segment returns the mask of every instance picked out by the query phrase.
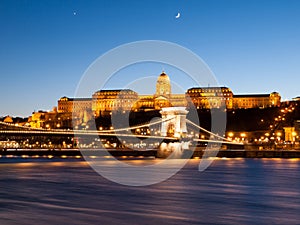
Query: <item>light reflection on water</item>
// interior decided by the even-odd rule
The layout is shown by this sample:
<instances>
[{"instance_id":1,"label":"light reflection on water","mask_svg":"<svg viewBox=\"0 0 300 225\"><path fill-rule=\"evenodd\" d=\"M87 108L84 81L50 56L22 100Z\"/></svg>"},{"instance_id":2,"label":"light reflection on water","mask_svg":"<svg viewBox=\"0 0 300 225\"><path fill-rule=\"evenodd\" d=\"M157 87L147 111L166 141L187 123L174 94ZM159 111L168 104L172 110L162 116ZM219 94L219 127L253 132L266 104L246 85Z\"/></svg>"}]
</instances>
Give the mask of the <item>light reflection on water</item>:
<instances>
[{"instance_id":1,"label":"light reflection on water","mask_svg":"<svg viewBox=\"0 0 300 225\"><path fill-rule=\"evenodd\" d=\"M221 159L215 160L209 168L203 172L198 172L199 160L193 159L177 174L170 179L162 183L145 187L131 187L119 185L106 180L93 171L86 162L78 160L61 160L49 159L42 161L35 159L28 161L13 159L9 162L0 164L0 224L221 224L298 224L300 219L300 201L299 160L281 159ZM136 165L148 165L152 160L132 159Z\"/></svg>"}]
</instances>

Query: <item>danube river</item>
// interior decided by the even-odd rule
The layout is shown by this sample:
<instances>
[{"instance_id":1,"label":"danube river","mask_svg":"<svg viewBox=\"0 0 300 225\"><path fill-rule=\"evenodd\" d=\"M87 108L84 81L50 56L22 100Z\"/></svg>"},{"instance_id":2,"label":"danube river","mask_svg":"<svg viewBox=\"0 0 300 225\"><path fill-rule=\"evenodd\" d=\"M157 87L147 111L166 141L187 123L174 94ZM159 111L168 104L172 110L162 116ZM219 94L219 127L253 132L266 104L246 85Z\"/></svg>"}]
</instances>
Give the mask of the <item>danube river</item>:
<instances>
[{"instance_id":1,"label":"danube river","mask_svg":"<svg viewBox=\"0 0 300 225\"><path fill-rule=\"evenodd\" d=\"M199 160L193 159L178 173L166 181L154 185L143 187L133 187L120 185L107 180L100 176L83 161L72 159L23 159L13 158L7 159L1 158L0 163L0 225L19 224L148 224L299 224L300 218L300 161L295 159L216 159L208 169L203 172L197 171ZM143 164L144 159L133 159L139 163ZM150 159L154 161L159 159Z\"/></svg>"}]
</instances>

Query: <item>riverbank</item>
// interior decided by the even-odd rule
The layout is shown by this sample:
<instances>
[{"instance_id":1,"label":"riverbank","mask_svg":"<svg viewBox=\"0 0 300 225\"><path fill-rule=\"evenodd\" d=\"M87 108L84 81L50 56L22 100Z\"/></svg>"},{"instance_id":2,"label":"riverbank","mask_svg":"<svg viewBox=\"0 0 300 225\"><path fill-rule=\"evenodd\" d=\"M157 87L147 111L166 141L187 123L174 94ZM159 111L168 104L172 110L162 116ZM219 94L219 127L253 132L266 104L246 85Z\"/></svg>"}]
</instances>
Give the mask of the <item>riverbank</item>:
<instances>
[{"instance_id":1,"label":"riverbank","mask_svg":"<svg viewBox=\"0 0 300 225\"><path fill-rule=\"evenodd\" d=\"M76 149L70 150L34 150L24 149L22 150L9 150L0 152L0 157L24 157L22 158L31 157L50 157L48 158L57 157L64 158L71 157L75 157L79 158L83 156L107 156L107 152L112 156L117 157L158 157L158 150L147 150L143 151L135 150L115 150L111 149L106 151L107 150L102 149L98 150L82 150L80 151ZM216 157L236 158L300 158L300 150L221 150L217 152ZM202 158L206 150L195 150L192 155L192 158ZM184 151L189 151L188 149Z\"/></svg>"}]
</instances>

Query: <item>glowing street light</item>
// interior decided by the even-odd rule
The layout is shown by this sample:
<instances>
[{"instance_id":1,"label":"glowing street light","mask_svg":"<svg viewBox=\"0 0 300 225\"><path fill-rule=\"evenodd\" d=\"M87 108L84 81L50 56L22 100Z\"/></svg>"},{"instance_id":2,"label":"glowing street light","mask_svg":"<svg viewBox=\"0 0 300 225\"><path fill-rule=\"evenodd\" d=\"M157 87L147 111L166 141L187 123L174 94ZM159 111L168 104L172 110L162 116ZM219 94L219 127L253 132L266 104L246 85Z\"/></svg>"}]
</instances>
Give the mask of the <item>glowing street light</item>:
<instances>
[{"instance_id":1,"label":"glowing street light","mask_svg":"<svg viewBox=\"0 0 300 225\"><path fill-rule=\"evenodd\" d=\"M232 138L234 135L234 133L233 132L229 132L228 135L228 137Z\"/></svg>"},{"instance_id":2,"label":"glowing street light","mask_svg":"<svg viewBox=\"0 0 300 225\"><path fill-rule=\"evenodd\" d=\"M244 137L245 139L246 135L245 133L241 133L240 135L243 139Z\"/></svg>"}]
</instances>

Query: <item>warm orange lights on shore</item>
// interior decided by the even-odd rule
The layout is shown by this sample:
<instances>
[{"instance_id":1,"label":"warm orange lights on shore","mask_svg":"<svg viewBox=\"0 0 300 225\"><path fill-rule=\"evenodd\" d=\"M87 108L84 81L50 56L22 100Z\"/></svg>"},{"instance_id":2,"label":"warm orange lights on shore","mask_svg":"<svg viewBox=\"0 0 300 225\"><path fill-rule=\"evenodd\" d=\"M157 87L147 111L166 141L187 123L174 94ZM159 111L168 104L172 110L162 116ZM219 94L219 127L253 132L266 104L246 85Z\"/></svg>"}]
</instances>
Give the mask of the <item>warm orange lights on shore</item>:
<instances>
[{"instance_id":1,"label":"warm orange lights on shore","mask_svg":"<svg viewBox=\"0 0 300 225\"><path fill-rule=\"evenodd\" d=\"M234 133L233 132L229 132L228 135L228 137L232 138L234 135Z\"/></svg>"}]
</instances>

